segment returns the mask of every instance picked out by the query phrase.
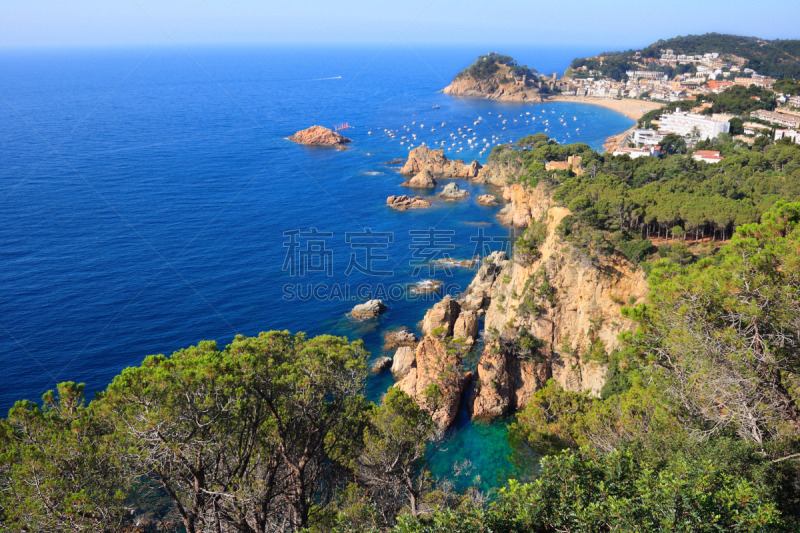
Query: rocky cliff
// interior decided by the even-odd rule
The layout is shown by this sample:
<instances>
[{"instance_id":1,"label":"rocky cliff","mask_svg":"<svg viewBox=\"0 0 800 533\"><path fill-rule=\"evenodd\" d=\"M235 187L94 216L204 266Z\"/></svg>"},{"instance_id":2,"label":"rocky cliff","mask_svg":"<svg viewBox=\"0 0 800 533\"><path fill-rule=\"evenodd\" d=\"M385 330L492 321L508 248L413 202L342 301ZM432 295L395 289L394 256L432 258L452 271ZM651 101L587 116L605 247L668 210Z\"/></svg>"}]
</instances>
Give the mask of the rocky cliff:
<instances>
[{"instance_id":1,"label":"rocky cliff","mask_svg":"<svg viewBox=\"0 0 800 533\"><path fill-rule=\"evenodd\" d=\"M509 147L505 147L498 153L492 152L486 165L482 166L479 170L477 175L474 179L477 183L489 185L497 187L504 187L518 180L520 175L524 172L524 162L522 153Z\"/></svg>"},{"instance_id":2,"label":"rocky cliff","mask_svg":"<svg viewBox=\"0 0 800 533\"><path fill-rule=\"evenodd\" d=\"M550 192L547 186L542 182L533 189L521 184L513 184L506 186L503 190L503 198L507 203L497 216L501 224L518 228L525 228L529 226L532 220L538 220L545 214L550 207Z\"/></svg>"},{"instance_id":3,"label":"rocky cliff","mask_svg":"<svg viewBox=\"0 0 800 533\"><path fill-rule=\"evenodd\" d=\"M441 91L445 94L455 96L462 96L479 97L498 101L521 102L540 102L544 101L536 88L518 81L502 82L500 76L487 79L478 79L468 76L464 76L455 80Z\"/></svg>"},{"instance_id":4,"label":"rocky cliff","mask_svg":"<svg viewBox=\"0 0 800 533\"><path fill-rule=\"evenodd\" d=\"M544 226L544 240L533 255L509 259L505 252L496 252L484 258L470 286L456 299L447 296L428 311L419 326L426 338L417 348L411 369L398 385L425 406L424 389L436 382L446 391L444 406L435 408L437 424L450 424L455 414L465 384L451 371L461 366L461 355L478 341L478 317L485 314L483 339L485 343L474 378L474 385L466 404L475 418L492 418L523 408L548 379L553 378L565 389L599 395L605 382L609 354L619 346L618 335L634 325L621 317L620 307L640 301L646 296L647 285L643 273L621 256L593 257L559 238L555 230L570 210L553 204L550 188L542 182L534 188L516 182L514 161L500 159L478 170L475 181L501 186L507 204L498 216L503 224L519 228L535 224ZM425 172L430 164L441 166L447 161L443 154L425 149L411 155L406 165L413 172Z\"/></svg>"},{"instance_id":5,"label":"rocky cliff","mask_svg":"<svg viewBox=\"0 0 800 533\"><path fill-rule=\"evenodd\" d=\"M479 56L477 61L458 74L453 81L442 92L449 95L478 97L504 101L529 102L540 102L542 99L535 85L537 76L536 72L525 65L518 65L516 60L509 56L493 53Z\"/></svg>"},{"instance_id":6,"label":"rocky cliff","mask_svg":"<svg viewBox=\"0 0 800 533\"><path fill-rule=\"evenodd\" d=\"M462 395L471 378L471 373L463 374L461 356L459 350L450 350L444 342L432 335L427 335L417 347L414 360L404 378L395 385L411 397L424 409L430 413L433 420L442 430L451 425L457 414Z\"/></svg>"},{"instance_id":7,"label":"rocky cliff","mask_svg":"<svg viewBox=\"0 0 800 533\"><path fill-rule=\"evenodd\" d=\"M478 78L467 75L460 75L441 91L452 96L470 96L505 102L543 102L544 100L537 89L527 80L517 79L510 75L508 66L502 65L496 73L489 77Z\"/></svg>"},{"instance_id":8,"label":"rocky cliff","mask_svg":"<svg viewBox=\"0 0 800 533\"><path fill-rule=\"evenodd\" d=\"M542 388L552 375L552 369L549 363L522 359L515 349L512 341L498 342L485 345L474 379L475 384L467 405L469 411L474 418L489 419L505 415L525 406L536 391Z\"/></svg>"},{"instance_id":9,"label":"rocky cliff","mask_svg":"<svg viewBox=\"0 0 800 533\"><path fill-rule=\"evenodd\" d=\"M476 385L469 403L474 417L493 417L524 407L534 393L552 376L566 390L585 391L597 396L605 382L608 356L619 345L618 334L631 328L633 324L620 316L621 305L641 300L646 294L647 285L642 270L637 270L626 260L616 255L592 261L573 250L555 234L555 229L569 211L563 208L550 206L541 190L527 195L525 205L547 225L547 237L539 249L540 256L531 262L515 259L507 263L492 286L491 302L485 316L485 329L489 338L476 372ZM532 200L537 193L545 204L537 205Z\"/></svg>"}]
</instances>

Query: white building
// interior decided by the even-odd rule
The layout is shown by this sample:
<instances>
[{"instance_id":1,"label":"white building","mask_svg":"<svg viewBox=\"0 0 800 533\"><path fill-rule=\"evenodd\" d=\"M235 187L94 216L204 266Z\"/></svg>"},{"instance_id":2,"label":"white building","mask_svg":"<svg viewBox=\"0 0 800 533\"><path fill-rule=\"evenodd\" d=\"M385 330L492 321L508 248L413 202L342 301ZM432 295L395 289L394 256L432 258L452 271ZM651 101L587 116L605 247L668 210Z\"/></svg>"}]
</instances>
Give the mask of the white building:
<instances>
[{"instance_id":1,"label":"white building","mask_svg":"<svg viewBox=\"0 0 800 533\"><path fill-rule=\"evenodd\" d=\"M727 133L731 130L729 122L711 117L684 112L678 109L673 114L663 114L660 120L659 131L673 133L685 137L689 137L696 127L699 134L699 140L713 139L722 133Z\"/></svg>"},{"instance_id":2,"label":"white building","mask_svg":"<svg viewBox=\"0 0 800 533\"><path fill-rule=\"evenodd\" d=\"M800 117L794 114L778 112L774 112L763 110L758 110L750 114L752 117L758 119L789 128L800 128Z\"/></svg>"},{"instance_id":3,"label":"white building","mask_svg":"<svg viewBox=\"0 0 800 533\"><path fill-rule=\"evenodd\" d=\"M636 71L626 71L627 76L632 79L652 79L665 80L669 78L663 73L656 71L644 71L638 70Z\"/></svg>"},{"instance_id":4,"label":"white building","mask_svg":"<svg viewBox=\"0 0 800 533\"><path fill-rule=\"evenodd\" d=\"M718 163L724 159L724 158L720 156L720 151L715 151L697 150L692 156L693 160L705 162L710 164L714 164Z\"/></svg>"},{"instance_id":5,"label":"white building","mask_svg":"<svg viewBox=\"0 0 800 533\"><path fill-rule=\"evenodd\" d=\"M792 142L800 144L800 132L795 130L777 129L775 132L775 141L785 138L792 140Z\"/></svg>"},{"instance_id":6,"label":"white building","mask_svg":"<svg viewBox=\"0 0 800 533\"><path fill-rule=\"evenodd\" d=\"M632 159L636 159L642 157L659 157L661 146L646 146L641 148L631 148L629 147L621 148L613 152L612 156L628 155Z\"/></svg>"},{"instance_id":7,"label":"white building","mask_svg":"<svg viewBox=\"0 0 800 533\"><path fill-rule=\"evenodd\" d=\"M762 136L761 130L767 127L761 124L749 122L745 122L743 125L744 134L747 135Z\"/></svg>"},{"instance_id":8,"label":"white building","mask_svg":"<svg viewBox=\"0 0 800 533\"><path fill-rule=\"evenodd\" d=\"M629 140L637 146L655 146L660 145L666 135L650 129L634 129L629 135Z\"/></svg>"}]
</instances>

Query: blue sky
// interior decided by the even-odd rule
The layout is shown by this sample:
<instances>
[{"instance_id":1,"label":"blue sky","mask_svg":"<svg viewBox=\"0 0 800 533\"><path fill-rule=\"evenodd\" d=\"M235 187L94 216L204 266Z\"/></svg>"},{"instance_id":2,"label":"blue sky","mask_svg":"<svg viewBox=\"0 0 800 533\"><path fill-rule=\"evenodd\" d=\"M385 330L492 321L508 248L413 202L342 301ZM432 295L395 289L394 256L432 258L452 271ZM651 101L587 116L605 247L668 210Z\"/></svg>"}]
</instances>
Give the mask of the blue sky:
<instances>
[{"instance_id":1,"label":"blue sky","mask_svg":"<svg viewBox=\"0 0 800 533\"><path fill-rule=\"evenodd\" d=\"M179 44L332 43L388 43L394 41L415 44L457 44L591 45L605 49L624 49L646 45L660 38L713 31L771 38L800 38L800 3L795 0L698 0L598 1L438 0L342 0L332 1L310 0L293 1L241 0L0 0L0 47L154 45L162 41L168 33Z\"/></svg>"}]
</instances>

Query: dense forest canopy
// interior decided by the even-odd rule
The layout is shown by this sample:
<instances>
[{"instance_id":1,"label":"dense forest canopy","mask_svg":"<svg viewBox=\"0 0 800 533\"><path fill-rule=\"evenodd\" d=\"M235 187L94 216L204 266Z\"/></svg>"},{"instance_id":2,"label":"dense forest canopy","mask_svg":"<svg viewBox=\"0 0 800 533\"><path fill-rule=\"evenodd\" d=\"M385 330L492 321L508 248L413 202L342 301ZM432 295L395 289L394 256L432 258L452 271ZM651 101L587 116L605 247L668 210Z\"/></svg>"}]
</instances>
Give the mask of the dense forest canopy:
<instances>
[{"instance_id":1,"label":"dense forest canopy","mask_svg":"<svg viewBox=\"0 0 800 533\"><path fill-rule=\"evenodd\" d=\"M578 58L573 61L571 68L575 70L585 65L588 69L600 71L603 75L616 80L625 79L625 70L636 69L634 55L638 52L644 58L660 58L662 49L672 49L677 54L695 55L716 52L722 54L732 54L748 60L747 66L762 75L777 78L787 78L800 79L800 40L768 40L757 38L715 33L681 36L666 40L660 40L640 50L636 50L605 52L593 58ZM690 65L679 65L673 68L649 65L648 69L662 70L671 76L688 72L694 68ZM602 66L598 57L603 57Z\"/></svg>"},{"instance_id":2,"label":"dense forest canopy","mask_svg":"<svg viewBox=\"0 0 800 533\"><path fill-rule=\"evenodd\" d=\"M562 237L575 245L574 252L593 260L612 253L621 253L636 263L658 252L650 240L663 239L664 246L683 246L687 242L728 240L737 226L754 222L778 200L800 201L800 145L782 141L768 146L766 137L751 147L731 140L730 135L723 135L712 141L700 141L694 149L719 150L724 157L722 162L712 165L686 157L687 148L680 138L661 147L667 155L660 158L647 157L635 159L598 153L581 143L560 146L543 133L520 139L516 147L505 145L494 149L489 157L521 169L513 180L532 186L540 185L551 190L555 200L572 211L559 228ZM573 155L582 156L582 173L545 171L546 161L562 161Z\"/></svg>"}]
</instances>

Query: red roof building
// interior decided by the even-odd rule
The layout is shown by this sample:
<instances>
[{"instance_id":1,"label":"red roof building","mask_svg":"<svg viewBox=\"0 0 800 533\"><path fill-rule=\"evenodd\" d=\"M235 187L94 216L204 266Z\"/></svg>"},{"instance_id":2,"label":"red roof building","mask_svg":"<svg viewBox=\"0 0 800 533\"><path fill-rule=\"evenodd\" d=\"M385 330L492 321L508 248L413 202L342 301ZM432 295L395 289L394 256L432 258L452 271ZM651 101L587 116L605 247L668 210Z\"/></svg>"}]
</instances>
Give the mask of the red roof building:
<instances>
[{"instance_id":1,"label":"red roof building","mask_svg":"<svg viewBox=\"0 0 800 533\"><path fill-rule=\"evenodd\" d=\"M721 89L732 87L734 83L729 81L725 81L709 80L708 83L709 88L714 89L720 88Z\"/></svg>"},{"instance_id":2,"label":"red roof building","mask_svg":"<svg viewBox=\"0 0 800 533\"><path fill-rule=\"evenodd\" d=\"M720 151L701 150L697 150L691 157L695 160L713 164L722 161L724 158L720 156Z\"/></svg>"}]
</instances>

